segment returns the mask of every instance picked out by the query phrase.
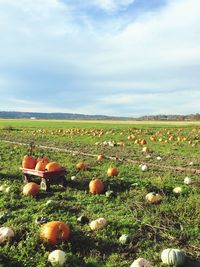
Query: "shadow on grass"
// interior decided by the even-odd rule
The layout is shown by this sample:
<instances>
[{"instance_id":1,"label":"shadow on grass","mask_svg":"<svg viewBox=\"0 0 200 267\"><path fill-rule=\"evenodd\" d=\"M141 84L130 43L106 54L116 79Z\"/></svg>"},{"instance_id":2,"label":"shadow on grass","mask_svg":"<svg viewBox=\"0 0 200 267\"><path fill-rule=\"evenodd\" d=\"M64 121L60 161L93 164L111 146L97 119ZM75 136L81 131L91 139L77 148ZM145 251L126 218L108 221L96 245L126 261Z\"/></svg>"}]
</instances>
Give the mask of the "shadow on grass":
<instances>
[{"instance_id":1,"label":"shadow on grass","mask_svg":"<svg viewBox=\"0 0 200 267\"><path fill-rule=\"evenodd\" d=\"M189 258L186 258L186 261L182 267L200 267L200 262Z\"/></svg>"}]
</instances>

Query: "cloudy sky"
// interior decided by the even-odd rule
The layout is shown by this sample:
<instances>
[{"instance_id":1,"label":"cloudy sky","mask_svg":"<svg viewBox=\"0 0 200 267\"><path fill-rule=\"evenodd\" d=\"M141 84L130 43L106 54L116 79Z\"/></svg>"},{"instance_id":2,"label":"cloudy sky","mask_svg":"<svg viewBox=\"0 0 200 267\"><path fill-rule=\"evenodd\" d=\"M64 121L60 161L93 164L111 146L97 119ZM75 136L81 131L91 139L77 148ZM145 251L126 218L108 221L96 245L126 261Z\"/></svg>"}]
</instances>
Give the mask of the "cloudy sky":
<instances>
[{"instance_id":1,"label":"cloudy sky","mask_svg":"<svg viewBox=\"0 0 200 267\"><path fill-rule=\"evenodd\" d=\"M0 0L0 110L47 112L62 112L124 116L139 116L149 114L183 114L200 112L200 0L33 0Z\"/></svg>"}]
</instances>

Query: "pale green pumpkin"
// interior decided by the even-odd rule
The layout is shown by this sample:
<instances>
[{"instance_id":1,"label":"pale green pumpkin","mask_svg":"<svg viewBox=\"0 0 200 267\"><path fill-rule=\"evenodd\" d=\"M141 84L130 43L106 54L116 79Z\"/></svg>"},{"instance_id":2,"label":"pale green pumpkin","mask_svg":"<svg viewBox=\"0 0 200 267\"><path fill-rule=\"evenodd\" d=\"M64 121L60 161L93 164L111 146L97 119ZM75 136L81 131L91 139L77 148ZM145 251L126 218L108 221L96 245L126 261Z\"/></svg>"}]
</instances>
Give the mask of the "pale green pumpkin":
<instances>
[{"instance_id":1,"label":"pale green pumpkin","mask_svg":"<svg viewBox=\"0 0 200 267\"><path fill-rule=\"evenodd\" d=\"M169 249L164 249L161 254L161 258L162 262L170 266L180 266L184 263L185 259L185 255L184 252L178 249L171 249L167 248Z\"/></svg>"}]
</instances>

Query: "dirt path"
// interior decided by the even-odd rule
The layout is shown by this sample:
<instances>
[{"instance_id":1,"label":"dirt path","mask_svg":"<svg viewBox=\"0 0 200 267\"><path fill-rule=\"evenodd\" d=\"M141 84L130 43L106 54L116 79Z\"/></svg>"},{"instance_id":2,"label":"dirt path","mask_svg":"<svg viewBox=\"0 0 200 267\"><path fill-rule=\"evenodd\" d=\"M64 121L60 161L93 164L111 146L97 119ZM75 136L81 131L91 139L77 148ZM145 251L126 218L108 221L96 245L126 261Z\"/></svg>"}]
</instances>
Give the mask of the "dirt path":
<instances>
[{"instance_id":1,"label":"dirt path","mask_svg":"<svg viewBox=\"0 0 200 267\"><path fill-rule=\"evenodd\" d=\"M200 170L198 170L193 168L189 168L178 166L172 166L160 164L146 162L144 161L134 160L127 158L120 158L108 156L105 158L111 160L120 162L138 164L142 164L140 163L146 164L149 166L155 167L161 169L165 169L167 170L178 171L193 174L200 174ZM61 148L54 147L48 146L37 145L38 148L44 149L48 149L50 150L63 152L70 153L73 155L80 155L92 157L96 158L98 155L96 154L88 153L72 150ZM28 146L30 144L13 141L4 140L0 140L0 142L13 144L18 145Z\"/></svg>"}]
</instances>

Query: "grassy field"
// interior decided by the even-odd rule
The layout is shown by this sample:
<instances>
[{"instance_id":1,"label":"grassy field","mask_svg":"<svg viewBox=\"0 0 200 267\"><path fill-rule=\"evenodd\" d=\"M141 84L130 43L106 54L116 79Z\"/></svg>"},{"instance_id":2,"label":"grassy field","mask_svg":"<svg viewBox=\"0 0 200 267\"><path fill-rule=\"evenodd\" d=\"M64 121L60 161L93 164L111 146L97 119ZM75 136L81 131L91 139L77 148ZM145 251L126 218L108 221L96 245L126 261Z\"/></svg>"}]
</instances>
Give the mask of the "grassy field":
<instances>
[{"instance_id":1,"label":"grassy field","mask_svg":"<svg viewBox=\"0 0 200 267\"><path fill-rule=\"evenodd\" d=\"M65 266L72 267L129 267L136 258L143 257L150 261L154 267L166 266L161 262L160 255L164 248L178 248L184 251L187 256L187 260L184 267L200 266L200 249L199 245L200 237L200 148L200 123L190 122L151 122L75 121L19 120L6 120L0 119L0 126L0 172L1 184L11 188L8 192L4 190L0 191L0 213L1 227L6 226L12 227L15 233L14 238L0 245L0 266L13 266L46 267L51 266L48 260L49 253L55 249L61 249L67 253L67 261ZM41 191L37 197L29 197L22 194L24 184L22 174L19 168L30 142L35 144L34 154L36 158L44 154L52 161L56 161L67 168L67 188L63 189L57 185L51 185L50 192ZM44 216L49 221L58 220L69 224L72 233L70 240L54 246L49 245L42 241L39 235L41 225L35 223L37 218ZM102 216L108 221L108 225L99 231L92 231L87 223L83 225L77 222L77 217L84 215L91 221ZM95 176L104 182L105 189L103 194L93 195L89 193L89 183ZM148 192L157 192L163 197L160 202L153 204L147 203L145 197ZM119 175L115 177L107 177L108 166L116 166L119 171ZM82 161L88 163L88 169L79 171L76 168L76 164ZM130 238L126 244L121 244L119 239L122 234L127 234ZM186 176L191 177L193 182L190 186L183 183ZM96 155L104 154L107 159L97 162ZM178 194L173 193L174 187L182 187L182 192ZM141 170L139 164L146 164L148 168L146 172ZM32 177L35 182L40 183L40 178ZM141 145L141 140L145 140L147 144ZM106 191L112 191L112 195L105 194ZM50 205L45 204L49 200L53 200ZM144 147L148 147L148 151L144 152ZM59 152L53 148L60 148ZM71 176L76 176L72 181ZM51 148L45 148L40 146L46 146ZM181 166L181 170L176 169Z\"/></svg>"}]
</instances>

